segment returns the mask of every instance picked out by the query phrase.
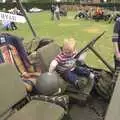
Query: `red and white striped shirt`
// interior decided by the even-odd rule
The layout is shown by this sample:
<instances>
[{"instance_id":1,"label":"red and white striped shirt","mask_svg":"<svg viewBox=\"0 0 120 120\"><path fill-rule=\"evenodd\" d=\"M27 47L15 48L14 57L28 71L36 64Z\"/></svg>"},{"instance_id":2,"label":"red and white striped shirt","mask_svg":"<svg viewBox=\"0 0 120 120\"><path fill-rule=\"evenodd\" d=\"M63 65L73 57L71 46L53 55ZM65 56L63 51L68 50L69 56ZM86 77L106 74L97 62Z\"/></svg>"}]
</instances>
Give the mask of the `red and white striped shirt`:
<instances>
[{"instance_id":1,"label":"red and white striped shirt","mask_svg":"<svg viewBox=\"0 0 120 120\"><path fill-rule=\"evenodd\" d=\"M56 68L58 72L62 73L67 70L72 70L70 69L74 68L75 64L75 59L74 58L77 53L76 51L70 54L67 54L63 52L62 52L55 57L55 59L58 63L57 68Z\"/></svg>"}]
</instances>

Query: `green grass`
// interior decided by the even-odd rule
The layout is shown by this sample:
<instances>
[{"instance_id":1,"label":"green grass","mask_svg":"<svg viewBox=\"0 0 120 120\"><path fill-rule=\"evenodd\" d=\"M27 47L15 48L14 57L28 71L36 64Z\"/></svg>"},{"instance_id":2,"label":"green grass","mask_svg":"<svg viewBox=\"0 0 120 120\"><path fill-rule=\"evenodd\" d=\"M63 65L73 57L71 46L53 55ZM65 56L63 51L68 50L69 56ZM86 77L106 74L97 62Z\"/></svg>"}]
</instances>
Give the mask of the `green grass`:
<instances>
[{"instance_id":1,"label":"green grass","mask_svg":"<svg viewBox=\"0 0 120 120\"><path fill-rule=\"evenodd\" d=\"M73 19L74 15L74 13L68 13L68 16L66 17L62 17L60 21L51 21L50 18L50 12L46 11L44 12L33 14L28 14L28 16L31 22L33 27L37 34L37 36L41 37L51 38L55 40L59 45L62 45L63 41L64 38L73 37L77 40L77 48L80 49L82 48L91 40L105 30L107 31L103 37L99 39L95 45L95 48L103 57L109 64L113 65L113 57L112 59L113 53L112 43L111 41L113 28L113 24L109 24L103 21L97 22L90 20L91 21L85 20L75 20ZM14 31L10 31L10 33L23 37L25 41L28 41L32 39L33 37L32 33L29 28L27 23L23 24L17 24L18 28L18 30ZM88 64L92 66L102 68L106 68L104 64L90 51L86 59L87 64Z\"/></svg>"}]
</instances>

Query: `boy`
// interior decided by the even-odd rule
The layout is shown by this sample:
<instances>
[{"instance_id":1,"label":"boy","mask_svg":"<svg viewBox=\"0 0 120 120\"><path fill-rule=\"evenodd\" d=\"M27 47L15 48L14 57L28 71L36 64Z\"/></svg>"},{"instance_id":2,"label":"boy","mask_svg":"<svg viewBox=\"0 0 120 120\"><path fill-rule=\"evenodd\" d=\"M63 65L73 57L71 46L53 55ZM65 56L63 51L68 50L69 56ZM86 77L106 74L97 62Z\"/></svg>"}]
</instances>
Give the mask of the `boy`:
<instances>
[{"instance_id":1,"label":"boy","mask_svg":"<svg viewBox=\"0 0 120 120\"><path fill-rule=\"evenodd\" d=\"M66 39L64 40L63 49L55 58L54 61L53 59L50 65L49 70L50 73L54 71L55 70L62 75L63 78L72 84L76 85L74 86L78 88L79 88L79 82L78 78L79 80L78 76L84 76L89 78L92 79L94 78L94 74L91 71L84 67L80 66L76 66L76 60L74 58L77 53L76 48L75 50L76 42L73 38L68 38L70 39Z\"/></svg>"}]
</instances>

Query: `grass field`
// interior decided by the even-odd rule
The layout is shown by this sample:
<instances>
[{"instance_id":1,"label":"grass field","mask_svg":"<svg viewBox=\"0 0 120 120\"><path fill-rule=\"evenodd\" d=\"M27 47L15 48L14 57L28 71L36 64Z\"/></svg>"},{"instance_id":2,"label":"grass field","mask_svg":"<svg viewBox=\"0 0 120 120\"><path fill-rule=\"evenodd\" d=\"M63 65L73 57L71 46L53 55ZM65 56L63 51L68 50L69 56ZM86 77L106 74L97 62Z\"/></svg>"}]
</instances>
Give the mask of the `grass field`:
<instances>
[{"instance_id":1,"label":"grass field","mask_svg":"<svg viewBox=\"0 0 120 120\"><path fill-rule=\"evenodd\" d=\"M103 21L97 22L90 20L91 21L85 20L74 20L74 13L68 13L68 16L66 17L62 17L60 21L51 21L50 18L50 12L46 11L44 12L38 13L34 13L28 14L28 16L32 24L32 25L36 32L37 36L41 37L50 38L54 39L55 41L56 42L61 45L63 42L63 40L64 38L73 37L77 40L77 47L78 49L82 48L91 40L105 30L106 30L106 32L104 36L98 40L96 44L95 45L96 50L97 50L109 64L113 65L113 60L112 55L113 57L113 51L111 39L112 35L113 27L113 23L109 24ZM14 31L10 31L10 33L23 37L25 41L28 41L32 39L33 37L33 36L29 28L27 23L23 24L17 24L18 28L18 30ZM104 64L90 51L89 52L85 62L91 66L102 68L106 68Z\"/></svg>"}]
</instances>

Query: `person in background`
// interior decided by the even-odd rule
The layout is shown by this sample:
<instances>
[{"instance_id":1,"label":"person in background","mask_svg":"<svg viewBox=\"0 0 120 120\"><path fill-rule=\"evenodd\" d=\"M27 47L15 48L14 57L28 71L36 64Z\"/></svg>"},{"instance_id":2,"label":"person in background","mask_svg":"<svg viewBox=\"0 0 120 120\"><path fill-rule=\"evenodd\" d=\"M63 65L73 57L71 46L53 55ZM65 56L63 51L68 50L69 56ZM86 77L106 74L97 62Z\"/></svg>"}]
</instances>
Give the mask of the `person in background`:
<instances>
[{"instance_id":1,"label":"person in background","mask_svg":"<svg viewBox=\"0 0 120 120\"><path fill-rule=\"evenodd\" d=\"M2 20L2 24L4 29L8 31L9 30L11 29L11 22L7 20Z\"/></svg>"},{"instance_id":2,"label":"person in background","mask_svg":"<svg viewBox=\"0 0 120 120\"><path fill-rule=\"evenodd\" d=\"M56 9L54 4L52 4L51 7L51 20L54 20L54 13L55 9Z\"/></svg>"},{"instance_id":3,"label":"person in background","mask_svg":"<svg viewBox=\"0 0 120 120\"><path fill-rule=\"evenodd\" d=\"M19 73L23 83L24 84L27 91L28 92L34 92L35 90L36 81L39 76L40 76L41 72L42 71L37 71L31 63L28 58L28 54L27 54L25 49L23 45L22 38L18 37L8 33L0 33L0 64L4 63L13 64L15 66Z\"/></svg>"},{"instance_id":4,"label":"person in background","mask_svg":"<svg viewBox=\"0 0 120 120\"><path fill-rule=\"evenodd\" d=\"M59 20L60 20L60 9L58 5L55 6L55 11L54 11L56 19Z\"/></svg>"},{"instance_id":5,"label":"person in background","mask_svg":"<svg viewBox=\"0 0 120 120\"><path fill-rule=\"evenodd\" d=\"M114 51L114 57L115 69L118 67L120 67L120 17L118 17L115 22L114 26L112 39Z\"/></svg>"},{"instance_id":6,"label":"person in background","mask_svg":"<svg viewBox=\"0 0 120 120\"><path fill-rule=\"evenodd\" d=\"M15 7L15 8L8 10L9 13L17 15L19 10ZM16 30L17 28L16 24L14 24L16 23L12 21L11 24L11 28L12 30Z\"/></svg>"},{"instance_id":7,"label":"person in background","mask_svg":"<svg viewBox=\"0 0 120 120\"><path fill-rule=\"evenodd\" d=\"M8 31L9 30L11 30L11 22L8 20L2 20L2 24L3 28L4 29ZM7 12L6 8L4 8L3 7L2 12Z\"/></svg>"}]
</instances>

